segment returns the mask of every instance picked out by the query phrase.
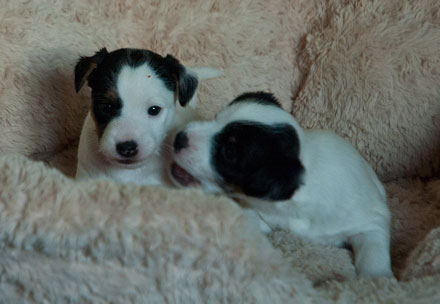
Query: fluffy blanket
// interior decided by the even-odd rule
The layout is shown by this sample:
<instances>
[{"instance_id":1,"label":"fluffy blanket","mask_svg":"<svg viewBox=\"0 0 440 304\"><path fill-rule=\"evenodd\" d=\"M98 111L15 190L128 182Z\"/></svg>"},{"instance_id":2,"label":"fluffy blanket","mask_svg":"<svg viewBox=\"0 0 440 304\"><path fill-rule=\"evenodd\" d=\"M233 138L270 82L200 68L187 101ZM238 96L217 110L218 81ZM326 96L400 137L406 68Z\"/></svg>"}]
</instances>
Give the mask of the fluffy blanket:
<instances>
[{"instance_id":1,"label":"fluffy blanket","mask_svg":"<svg viewBox=\"0 0 440 304\"><path fill-rule=\"evenodd\" d=\"M440 83L440 5L437 0L357 0L289 0L97 1L15 1L1 0L0 8L0 303L301 303L375 303L434 303L440 301ZM249 90L269 90L276 94L304 127L330 128L351 141L372 165L386 185L392 216L392 263L397 279L365 280L356 277L349 250L311 244L285 231L277 231L266 237L246 219L239 208L227 198L207 196L199 191L125 185L101 181L78 183L73 180L79 131L90 103L88 90L76 95L73 88L73 67L79 56L92 54L104 45L110 50L122 47L135 47L151 49L162 54L171 53L188 65L206 65L224 69L225 77L201 83L199 112L202 117L209 118L237 94Z\"/></svg>"}]
</instances>

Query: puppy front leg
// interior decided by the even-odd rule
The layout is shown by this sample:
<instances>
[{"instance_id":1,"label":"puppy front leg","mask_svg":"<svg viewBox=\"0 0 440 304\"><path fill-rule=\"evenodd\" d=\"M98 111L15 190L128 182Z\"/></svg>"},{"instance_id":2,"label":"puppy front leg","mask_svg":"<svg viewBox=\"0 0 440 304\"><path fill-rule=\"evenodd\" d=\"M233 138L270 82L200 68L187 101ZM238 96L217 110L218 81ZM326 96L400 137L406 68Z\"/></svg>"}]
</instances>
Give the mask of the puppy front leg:
<instances>
[{"instance_id":1,"label":"puppy front leg","mask_svg":"<svg viewBox=\"0 0 440 304\"><path fill-rule=\"evenodd\" d=\"M391 268L389 237L389 233L379 230L375 230L363 233L353 236L349 240L353 248L356 270L359 276L374 278L381 277L394 277Z\"/></svg>"}]
</instances>

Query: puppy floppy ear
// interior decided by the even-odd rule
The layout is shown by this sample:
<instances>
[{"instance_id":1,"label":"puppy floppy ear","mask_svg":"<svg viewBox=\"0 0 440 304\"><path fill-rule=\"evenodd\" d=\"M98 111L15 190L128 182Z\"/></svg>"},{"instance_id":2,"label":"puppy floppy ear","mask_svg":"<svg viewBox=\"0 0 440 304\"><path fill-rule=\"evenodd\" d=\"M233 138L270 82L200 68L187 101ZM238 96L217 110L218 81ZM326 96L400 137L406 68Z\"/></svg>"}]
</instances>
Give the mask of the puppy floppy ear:
<instances>
[{"instance_id":1,"label":"puppy floppy ear","mask_svg":"<svg viewBox=\"0 0 440 304\"><path fill-rule=\"evenodd\" d=\"M289 159L281 159L279 162L268 164L258 169L254 174L250 176L242 187L243 194L267 200L274 201L287 200L291 198L295 191L299 188L302 183L302 177L304 170L304 168L298 159L291 158Z\"/></svg>"},{"instance_id":2,"label":"puppy floppy ear","mask_svg":"<svg viewBox=\"0 0 440 304\"><path fill-rule=\"evenodd\" d=\"M103 47L100 51L96 52L94 56L88 57L81 57L77 63L75 67L75 88L76 92L80 92L79 91L87 80L89 81L89 86L92 78L92 73L96 68L103 60L108 53L107 49Z\"/></svg>"},{"instance_id":3,"label":"puppy floppy ear","mask_svg":"<svg viewBox=\"0 0 440 304\"><path fill-rule=\"evenodd\" d=\"M188 72L184 66L173 56L168 54L165 58L165 63L167 67L176 79L176 87L177 97L181 106L185 106L191 100L195 93L197 89L198 85L198 78Z\"/></svg>"}]
</instances>

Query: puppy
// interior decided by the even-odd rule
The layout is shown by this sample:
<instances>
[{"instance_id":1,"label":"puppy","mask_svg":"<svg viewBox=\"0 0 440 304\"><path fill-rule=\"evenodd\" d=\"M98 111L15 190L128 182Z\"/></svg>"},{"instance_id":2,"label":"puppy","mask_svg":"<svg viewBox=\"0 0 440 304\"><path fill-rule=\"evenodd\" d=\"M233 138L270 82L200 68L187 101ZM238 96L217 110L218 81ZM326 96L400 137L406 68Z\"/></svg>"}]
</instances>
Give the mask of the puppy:
<instances>
[{"instance_id":1,"label":"puppy","mask_svg":"<svg viewBox=\"0 0 440 304\"><path fill-rule=\"evenodd\" d=\"M163 57L151 51L138 49L118 49L110 53L104 48L93 56L80 58L75 68L75 88L77 93L86 81L91 89L92 106L85 120L81 134L78 151L77 179L96 178L108 178L122 183L133 182L138 184L159 185L168 184L165 163L166 145L164 141L168 133L192 119L197 101L196 94L199 79L206 79L220 76L220 71L208 68L196 68L192 71L186 68L176 59L170 55Z\"/></svg>"},{"instance_id":2,"label":"puppy","mask_svg":"<svg viewBox=\"0 0 440 304\"><path fill-rule=\"evenodd\" d=\"M261 228L265 233L277 228L287 229L304 238L319 243L339 246L349 243L353 249L355 264L358 274L366 277L393 276L390 264L390 215L384 188L373 170L352 146L342 138L329 131L319 130L303 130L289 113L283 110L275 97L268 92L244 93L232 101L228 107L218 114L215 120L206 122L192 122L176 136L174 143L174 162L171 166L170 172L174 180L182 186L199 186L211 193L226 193L237 200L253 218L259 221Z\"/></svg>"}]
</instances>

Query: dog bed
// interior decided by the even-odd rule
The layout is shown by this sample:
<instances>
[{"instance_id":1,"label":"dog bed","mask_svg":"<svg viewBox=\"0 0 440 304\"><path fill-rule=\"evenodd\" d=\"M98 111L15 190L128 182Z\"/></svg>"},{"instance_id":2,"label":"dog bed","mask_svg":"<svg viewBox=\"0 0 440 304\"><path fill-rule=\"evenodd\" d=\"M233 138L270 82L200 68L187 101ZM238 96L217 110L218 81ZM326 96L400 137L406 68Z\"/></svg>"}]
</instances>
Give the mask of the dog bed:
<instances>
[{"instance_id":1,"label":"dog bed","mask_svg":"<svg viewBox=\"0 0 440 304\"><path fill-rule=\"evenodd\" d=\"M65 1L49 0L20 2L4 0L0 12L0 268L0 303L334 303L437 303L440 299L440 6L437 0L349 1L252 0L136 1ZM268 90L274 92L304 127L329 128L351 141L377 172L386 185L392 217L392 264L397 279L370 280L356 277L351 255L346 249L311 244L285 231L275 231L267 237L248 221L237 206L227 198L209 196L195 189L183 190L119 184L108 181L76 182L71 178L75 172L76 148L82 123L90 104L89 91L74 94L73 67L80 55L89 55L105 45L110 50L127 46L151 49L162 54L171 53L187 65L205 65L221 68L226 76L200 84L198 113L204 118L210 118L238 93L251 90Z\"/></svg>"}]
</instances>

